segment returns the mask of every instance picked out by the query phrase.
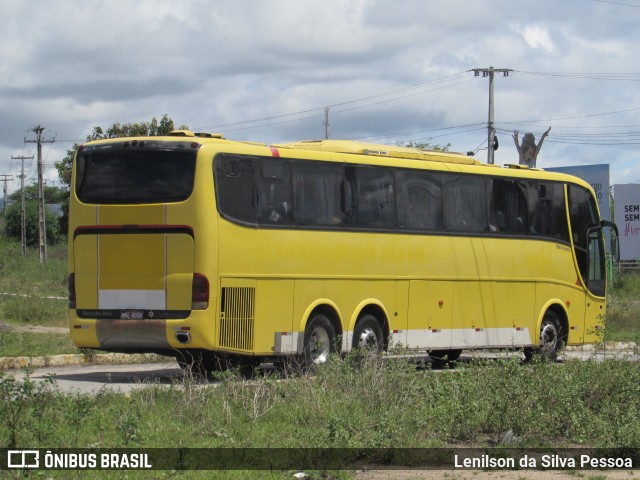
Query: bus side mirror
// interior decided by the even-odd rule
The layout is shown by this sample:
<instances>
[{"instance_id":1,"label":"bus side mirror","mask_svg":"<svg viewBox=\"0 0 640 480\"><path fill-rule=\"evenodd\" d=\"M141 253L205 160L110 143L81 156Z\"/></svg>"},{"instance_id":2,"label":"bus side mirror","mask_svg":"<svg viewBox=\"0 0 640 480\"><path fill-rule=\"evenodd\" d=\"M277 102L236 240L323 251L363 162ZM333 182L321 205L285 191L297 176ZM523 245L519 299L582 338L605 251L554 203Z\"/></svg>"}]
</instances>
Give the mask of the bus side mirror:
<instances>
[{"instance_id":1,"label":"bus side mirror","mask_svg":"<svg viewBox=\"0 0 640 480\"><path fill-rule=\"evenodd\" d=\"M619 234L618 229L616 223L605 220L601 220L600 227L610 227L613 231L610 238L611 255L614 263L620 262Z\"/></svg>"}]
</instances>

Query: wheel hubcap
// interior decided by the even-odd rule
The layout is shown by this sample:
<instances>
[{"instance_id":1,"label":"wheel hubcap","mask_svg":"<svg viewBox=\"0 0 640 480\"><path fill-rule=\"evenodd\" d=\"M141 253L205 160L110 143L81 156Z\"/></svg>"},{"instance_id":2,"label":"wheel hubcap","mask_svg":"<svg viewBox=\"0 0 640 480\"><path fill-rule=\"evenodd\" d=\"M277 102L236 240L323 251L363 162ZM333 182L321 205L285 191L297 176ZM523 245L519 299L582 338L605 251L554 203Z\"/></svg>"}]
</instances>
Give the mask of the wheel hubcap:
<instances>
[{"instance_id":1,"label":"wheel hubcap","mask_svg":"<svg viewBox=\"0 0 640 480\"><path fill-rule=\"evenodd\" d=\"M540 339L540 344L541 350L545 352L553 350L555 347L558 340L558 333L556 327L551 323L544 323L541 330Z\"/></svg>"},{"instance_id":2,"label":"wheel hubcap","mask_svg":"<svg viewBox=\"0 0 640 480\"><path fill-rule=\"evenodd\" d=\"M321 364L327 361L330 350L330 340L328 332L324 328L316 327L312 333L309 345L310 356L314 364Z\"/></svg>"},{"instance_id":3,"label":"wheel hubcap","mask_svg":"<svg viewBox=\"0 0 640 480\"><path fill-rule=\"evenodd\" d=\"M377 349L378 345L377 335L373 329L367 328L360 334L358 341L358 346L361 348L373 350Z\"/></svg>"}]
</instances>

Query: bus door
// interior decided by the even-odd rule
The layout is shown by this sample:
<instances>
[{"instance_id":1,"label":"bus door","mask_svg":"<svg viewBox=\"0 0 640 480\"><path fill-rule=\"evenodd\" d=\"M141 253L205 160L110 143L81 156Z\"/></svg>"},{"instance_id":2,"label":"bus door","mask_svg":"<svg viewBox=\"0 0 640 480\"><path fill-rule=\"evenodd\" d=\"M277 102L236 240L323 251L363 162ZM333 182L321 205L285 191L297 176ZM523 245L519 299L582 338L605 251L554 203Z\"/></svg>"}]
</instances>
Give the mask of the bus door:
<instances>
[{"instance_id":1,"label":"bus door","mask_svg":"<svg viewBox=\"0 0 640 480\"><path fill-rule=\"evenodd\" d=\"M602 340L604 329L606 274L605 251L603 237L603 226L616 226L608 222L600 222L595 199L587 189L574 185L568 185L569 208L571 227L571 240L575 254L579 283L588 291L588 295L583 295L582 308L584 313L580 319L571 316L570 321L569 342L576 341L592 342ZM581 330L580 336L572 332L577 329Z\"/></svg>"}]
</instances>

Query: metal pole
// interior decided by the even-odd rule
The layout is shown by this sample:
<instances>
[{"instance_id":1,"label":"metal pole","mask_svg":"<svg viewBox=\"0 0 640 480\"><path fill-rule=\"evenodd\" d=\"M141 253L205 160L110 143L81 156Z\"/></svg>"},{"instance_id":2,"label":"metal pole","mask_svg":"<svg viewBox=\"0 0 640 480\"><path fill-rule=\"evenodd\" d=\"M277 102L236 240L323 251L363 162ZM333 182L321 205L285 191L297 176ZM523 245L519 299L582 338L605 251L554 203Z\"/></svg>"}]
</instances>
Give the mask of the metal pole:
<instances>
[{"instance_id":1,"label":"metal pole","mask_svg":"<svg viewBox=\"0 0 640 480\"><path fill-rule=\"evenodd\" d=\"M325 120L324 124L325 128L325 135L324 139L326 140L329 139L329 115L330 107L325 107L324 111L325 113Z\"/></svg>"},{"instance_id":2,"label":"metal pole","mask_svg":"<svg viewBox=\"0 0 640 480\"><path fill-rule=\"evenodd\" d=\"M494 67L491 66L489 69L489 101L488 124L488 135L487 164L494 164L494 156L493 139L495 135L494 122Z\"/></svg>"},{"instance_id":3,"label":"metal pole","mask_svg":"<svg viewBox=\"0 0 640 480\"><path fill-rule=\"evenodd\" d=\"M483 77L489 77L489 103L488 122L487 141L488 143L487 148L487 164L494 164L494 139L495 135L494 116L494 76L495 72L503 73L504 76L508 76L512 69L496 69L492 66L488 68L476 68L472 70L477 77L481 72Z\"/></svg>"},{"instance_id":4,"label":"metal pole","mask_svg":"<svg viewBox=\"0 0 640 480\"><path fill-rule=\"evenodd\" d=\"M23 156L19 156L15 157L11 156L12 159L21 159L21 173L20 177L21 181L21 248L23 257L26 253L26 224L25 201L25 192L24 185L25 181L24 166L24 159L33 159L34 156L27 157Z\"/></svg>"},{"instance_id":5,"label":"metal pole","mask_svg":"<svg viewBox=\"0 0 640 480\"><path fill-rule=\"evenodd\" d=\"M45 212L45 204L43 180L43 176L42 143L52 143L56 140L49 140L45 141L43 138L44 127L38 126L33 129L36 134L36 141L29 141L25 139L25 143L37 143L37 158L38 180L38 213L39 235L39 250L40 262L42 263L46 262L47 258L46 233Z\"/></svg>"}]
</instances>

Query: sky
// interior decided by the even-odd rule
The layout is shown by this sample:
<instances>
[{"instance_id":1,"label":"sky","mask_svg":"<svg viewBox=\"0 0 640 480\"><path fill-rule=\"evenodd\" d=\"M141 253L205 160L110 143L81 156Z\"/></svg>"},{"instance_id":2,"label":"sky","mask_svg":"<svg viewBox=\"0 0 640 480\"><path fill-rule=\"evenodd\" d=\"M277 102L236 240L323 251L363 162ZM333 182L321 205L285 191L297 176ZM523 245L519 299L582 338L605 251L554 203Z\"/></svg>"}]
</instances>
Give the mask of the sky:
<instances>
[{"instance_id":1,"label":"sky","mask_svg":"<svg viewBox=\"0 0 640 480\"><path fill-rule=\"evenodd\" d=\"M9 175L8 192L19 189L20 161L10 157L36 155L34 127L45 127L43 153L47 183L58 186L55 165L75 143L82 143L95 126L146 121L168 114L176 123L194 130L223 133L226 138L272 143L325 138L325 108L329 107L329 138L393 144L410 141L450 146L450 151L475 152L476 159L486 162L489 80L472 69L509 69L508 77L496 72L494 84L494 111L499 147L494 156L497 164L519 163L512 132L532 132L537 140L551 126L538 158L539 168L610 163L611 184L640 183L640 0L268 0L109 0L0 0L0 176ZM28 185L36 180L36 160L24 160Z\"/></svg>"}]
</instances>

